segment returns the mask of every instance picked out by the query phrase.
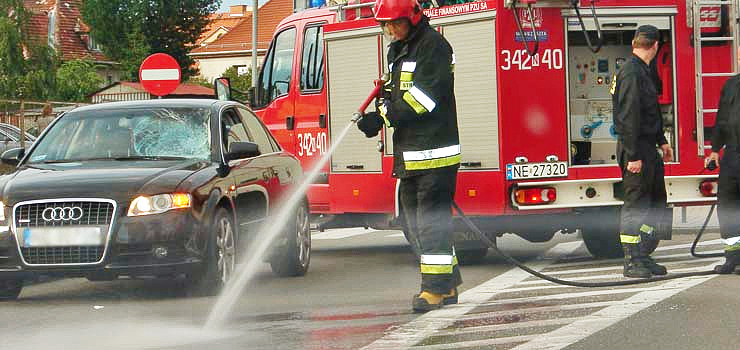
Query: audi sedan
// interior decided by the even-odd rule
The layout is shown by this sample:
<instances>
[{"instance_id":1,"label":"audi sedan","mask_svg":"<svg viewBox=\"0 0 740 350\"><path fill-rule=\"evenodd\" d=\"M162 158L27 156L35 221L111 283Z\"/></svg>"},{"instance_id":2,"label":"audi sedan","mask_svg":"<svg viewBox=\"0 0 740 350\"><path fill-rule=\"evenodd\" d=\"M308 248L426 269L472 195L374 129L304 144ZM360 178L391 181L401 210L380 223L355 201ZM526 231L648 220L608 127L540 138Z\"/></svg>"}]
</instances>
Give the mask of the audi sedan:
<instances>
[{"instance_id":1,"label":"audi sedan","mask_svg":"<svg viewBox=\"0 0 740 350\"><path fill-rule=\"evenodd\" d=\"M244 248L251 243L264 224L273 224L270 219L303 178L299 161L283 150L256 116L244 105L229 101L164 99L101 104L82 107L61 115L42 133L29 150L13 149L2 154L1 162L18 166L15 171L0 178L0 299L16 299L21 291L24 280L43 275L86 277L91 280L110 280L120 276L186 278L187 284L209 293L215 292L229 280ZM310 258L310 238L307 200L291 207L291 217L265 257L276 274L286 276L304 275L307 271Z\"/></svg>"}]
</instances>

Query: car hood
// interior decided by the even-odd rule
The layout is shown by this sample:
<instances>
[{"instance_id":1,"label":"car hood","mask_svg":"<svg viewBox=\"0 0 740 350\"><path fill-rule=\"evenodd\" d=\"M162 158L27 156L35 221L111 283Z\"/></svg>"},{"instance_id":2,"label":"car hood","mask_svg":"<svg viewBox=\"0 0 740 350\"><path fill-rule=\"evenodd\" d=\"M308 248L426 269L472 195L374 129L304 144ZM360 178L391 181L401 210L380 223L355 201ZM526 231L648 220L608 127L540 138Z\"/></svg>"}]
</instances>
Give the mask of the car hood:
<instances>
[{"instance_id":1,"label":"car hood","mask_svg":"<svg viewBox=\"0 0 740 350\"><path fill-rule=\"evenodd\" d=\"M3 177L0 181L2 192L2 199L6 205L13 205L19 202L31 200L59 198L103 198L112 199L121 204L127 203L137 196L144 194L168 193L175 191L186 191L190 189L178 189L178 185L194 173L208 166L209 162L189 160L187 161L97 161L49 164L35 164L21 167L16 171Z\"/></svg>"}]
</instances>

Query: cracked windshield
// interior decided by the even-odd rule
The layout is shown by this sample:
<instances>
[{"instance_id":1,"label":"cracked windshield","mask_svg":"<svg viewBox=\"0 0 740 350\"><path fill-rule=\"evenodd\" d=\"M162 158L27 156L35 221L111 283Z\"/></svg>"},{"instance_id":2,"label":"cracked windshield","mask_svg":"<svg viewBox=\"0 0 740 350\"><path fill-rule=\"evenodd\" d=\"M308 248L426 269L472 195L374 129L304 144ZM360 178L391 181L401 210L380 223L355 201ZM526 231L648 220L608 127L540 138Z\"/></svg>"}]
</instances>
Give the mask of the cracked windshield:
<instances>
[{"instance_id":1,"label":"cracked windshield","mask_svg":"<svg viewBox=\"0 0 740 350\"><path fill-rule=\"evenodd\" d=\"M0 0L0 318L7 320L0 331L0 349L253 349L257 350L632 349L738 349L733 338L716 334L737 334L740 249L740 0L95 0Z\"/></svg>"}]
</instances>

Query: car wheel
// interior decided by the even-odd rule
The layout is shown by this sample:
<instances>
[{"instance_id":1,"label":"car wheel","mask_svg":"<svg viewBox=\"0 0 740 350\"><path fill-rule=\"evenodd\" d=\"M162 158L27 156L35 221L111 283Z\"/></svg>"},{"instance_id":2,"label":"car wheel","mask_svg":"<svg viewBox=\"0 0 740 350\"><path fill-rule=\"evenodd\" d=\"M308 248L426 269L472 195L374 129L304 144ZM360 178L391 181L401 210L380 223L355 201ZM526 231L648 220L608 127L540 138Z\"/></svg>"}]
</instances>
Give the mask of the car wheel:
<instances>
[{"instance_id":1,"label":"car wheel","mask_svg":"<svg viewBox=\"0 0 740 350\"><path fill-rule=\"evenodd\" d=\"M224 208L219 208L213 220L212 231L209 236L209 240L205 262L203 269L188 276L190 284L195 287L201 292L205 294L210 295L218 293L221 289L232 277L234 273L236 264L236 229L233 222L233 219L228 210Z\"/></svg>"},{"instance_id":2,"label":"car wheel","mask_svg":"<svg viewBox=\"0 0 740 350\"><path fill-rule=\"evenodd\" d=\"M274 256L270 262L272 270L276 275L285 277L290 276L301 276L305 275L309 267L311 251L311 238L308 208L306 202L302 202L296 209L294 215L294 219L286 225L285 232L287 242Z\"/></svg>"},{"instance_id":3,"label":"car wheel","mask_svg":"<svg viewBox=\"0 0 740 350\"><path fill-rule=\"evenodd\" d=\"M0 301L11 300L15 300L19 295L23 287L23 281L20 279L0 279Z\"/></svg>"}]
</instances>

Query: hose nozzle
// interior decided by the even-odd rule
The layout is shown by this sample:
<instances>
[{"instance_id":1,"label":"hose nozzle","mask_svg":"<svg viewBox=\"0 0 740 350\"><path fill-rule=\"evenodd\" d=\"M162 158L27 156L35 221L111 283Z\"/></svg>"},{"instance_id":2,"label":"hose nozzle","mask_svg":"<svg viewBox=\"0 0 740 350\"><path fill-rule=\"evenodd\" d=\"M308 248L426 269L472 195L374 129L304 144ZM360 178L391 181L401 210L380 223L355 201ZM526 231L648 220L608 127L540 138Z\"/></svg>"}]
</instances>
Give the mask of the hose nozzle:
<instances>
[{"instance_id":1,"label":"hose nozzle","mask_svg":"<svg viewBox=\"0 0 740 350\"><path fill-rule=\"evenodd\" d=\"M354 112L352 115L351 122L355 123L359 121L362 117L362 114L358 112Z\"/></svg>"}]
</instances>

